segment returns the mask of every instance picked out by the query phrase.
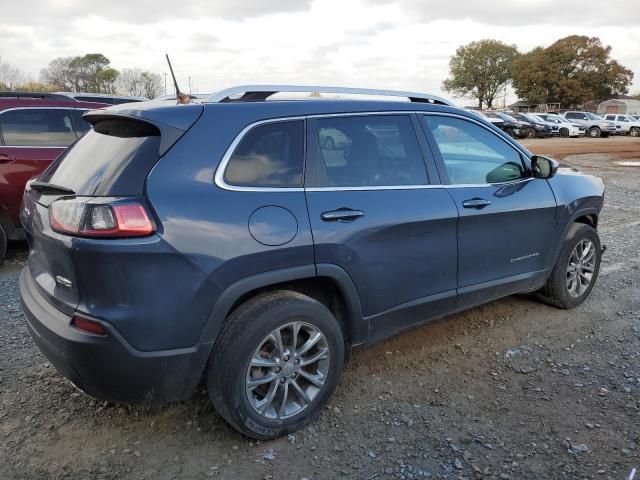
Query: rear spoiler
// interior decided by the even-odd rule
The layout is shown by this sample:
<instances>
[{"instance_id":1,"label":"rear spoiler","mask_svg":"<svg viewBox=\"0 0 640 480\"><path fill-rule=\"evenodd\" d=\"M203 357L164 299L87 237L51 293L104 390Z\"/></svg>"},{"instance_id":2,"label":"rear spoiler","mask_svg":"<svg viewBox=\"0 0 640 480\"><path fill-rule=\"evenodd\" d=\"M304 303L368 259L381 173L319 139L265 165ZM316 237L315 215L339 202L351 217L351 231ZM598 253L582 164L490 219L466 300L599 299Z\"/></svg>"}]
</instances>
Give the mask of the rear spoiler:
<instances>
[{"instance_id":1,"label":"rear spoiler","mask_svg":"<svg viewBox=\"0 0 640 480\"><path fill-rule=\"evenodd\" d=\"M161 137L159 152L161 156L197 121L204 111L204 105L198 104L160 106L156 103L139 102L141 103L116 105L105 109L91 110L84 114L83 118L92 125L105 120L124 119L148 123L154 126L160 131Z\"/></svg>"}]
</instances>

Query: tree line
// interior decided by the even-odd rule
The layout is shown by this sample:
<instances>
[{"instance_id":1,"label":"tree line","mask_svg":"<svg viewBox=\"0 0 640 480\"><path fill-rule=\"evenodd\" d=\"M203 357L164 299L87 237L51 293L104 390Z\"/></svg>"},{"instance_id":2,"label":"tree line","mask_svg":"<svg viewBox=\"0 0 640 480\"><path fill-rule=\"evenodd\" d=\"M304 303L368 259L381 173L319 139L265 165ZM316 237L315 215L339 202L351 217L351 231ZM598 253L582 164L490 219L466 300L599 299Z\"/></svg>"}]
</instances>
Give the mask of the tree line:
<instances>
[{"instance_id":1,"label":"tree line","mask_svg":"<svg viewBox=\"0 0 640 480\"><path fill-rule=\"evenodd\" d=\"M164 89L160 75L137 68L126 68L119 71L111 66L110 60L101 53L90 53L81 56L53 58L47 67L41 70L39 81L33 81L20 69L0 60L0 90L12 90L45 92L62 91L120 94L153 98L163 93Z\"/></svg>"},{"instance_id":2,"label":"tree line","mask_svg":"<svg viewBox=\"0 0 640 480\"><path fill-rule=\"evenodd\" d=\"M603 101L623 94L627 94L633 78L633 72L610 57L611 47L603 45L600 39L595 37L573 35L561 39L546 48L540 47L521 54L515 46L491 39L476 41L458 48L450 60L450 75L443 83L443 88L451 94L476 98L480 109L486 106L492 109L495 101L510 83L519 98L532 104L558 103L563 108L573 108L592 100Z\"/></svg>"}]
</instances>

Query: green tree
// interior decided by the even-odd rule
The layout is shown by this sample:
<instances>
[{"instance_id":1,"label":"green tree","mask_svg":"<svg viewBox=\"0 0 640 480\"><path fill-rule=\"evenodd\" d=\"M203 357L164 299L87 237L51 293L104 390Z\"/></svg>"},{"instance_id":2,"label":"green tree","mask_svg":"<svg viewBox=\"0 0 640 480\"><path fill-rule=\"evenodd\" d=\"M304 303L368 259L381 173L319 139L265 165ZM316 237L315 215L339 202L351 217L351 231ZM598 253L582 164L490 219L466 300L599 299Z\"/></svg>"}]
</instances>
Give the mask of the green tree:
<instances>
[{"instance_id":1,"label":"green tree","mask_svg":"<svg viewBox=\"0 0 640 480\"><path fill-rule=\"evenodd\" d=\"M611 46L603 46L599 38L573 35L559 40L547 48L538 47L520 57L513 63L513 85L519 97L533 103L544 103L559 102L562 107L573 107L590 100L602 101L619 94L627 93L633 77L633 73L610 57Z\"/></svg>"},{"instance_id":2,"label":"green tree","mask_svg":"<svg viewBox=\"0 0 640 480\"><path fill-rule=\"evenodd\" d=\"M100 53L93 53L75 57L60 57L51 61L48 67L41 71L41 80L45 83L55 85L64 90L100 93L114 93L119 72L111 67L109 59Z\"/></svg>"},{"instance_id":3,"label":"green tree","mask_svg":"<svg viewBox=\"0 0 640 480\"><path fill-rule=\"evenodd\" d=\"M469 43L458 48L450 60L450 76L443 83L443 87L446 91L458 96L471 96L478 99L478 105L481 110L485 102L490 109L496 96L507 86L511 79L511 72L513 61L519 55L516 47L496 40L488 39Z\"/></svg>"}]
</instances>

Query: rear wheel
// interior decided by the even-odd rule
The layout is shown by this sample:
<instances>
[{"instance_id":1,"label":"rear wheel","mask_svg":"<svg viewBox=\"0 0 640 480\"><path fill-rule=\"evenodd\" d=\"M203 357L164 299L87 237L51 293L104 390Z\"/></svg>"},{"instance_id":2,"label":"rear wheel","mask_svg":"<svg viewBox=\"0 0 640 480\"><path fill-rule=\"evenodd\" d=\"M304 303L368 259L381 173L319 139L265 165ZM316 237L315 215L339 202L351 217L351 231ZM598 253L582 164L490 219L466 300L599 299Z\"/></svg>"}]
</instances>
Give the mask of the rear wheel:
<instances>
[{"instance_id":1,"label":"rear wheel","mask_svg":"<svg viewBox=\"0 0 640 480\"><path fill-rule=\"evenodd\" d=\"M0 225L0 261L3 259L6 253L7 245L7 237L5 232L1 224Z\"/></svg>"},{"instance_id":2,"label":"rear wheel","mask_svg":"<svg viewBox=\"0 0 640 480\"><path fill-rule=\"evenodd\" d=\"M601 136L601 131L599 127L591 127L588 131L588 136L592 138L597 138Z\"/></svg>"},{"instance_id":3,"label":"rear wheel","mask_svg":"<svg viewBox=\"0 0 640 480\"><path fill-rule=\"evenodd\" d=\"M597 231L589 225L574 223L569 230L559 257L544 287L538 293L539 298L543 301L557 307L567 309L576 307L588 297L594 285L598 275L601 258L601 245Z\"/></svg>"},{"instance_id":4,"label":"rear wheel","mask_svg":"<svg viewBox=\"0 0 640 480\"><path fill-rule=\"evenodd\" d=\"M324 305L309 297L292 291L275 291L255 297L236 309L226 321L213 350L207 373L207 386L210 398L217 411L235 428L245 435L259 439L276 438L301 428L317 416L337 385L344 364L344 339L340 325L331 312Z\"/></svg>"}]
</instances>

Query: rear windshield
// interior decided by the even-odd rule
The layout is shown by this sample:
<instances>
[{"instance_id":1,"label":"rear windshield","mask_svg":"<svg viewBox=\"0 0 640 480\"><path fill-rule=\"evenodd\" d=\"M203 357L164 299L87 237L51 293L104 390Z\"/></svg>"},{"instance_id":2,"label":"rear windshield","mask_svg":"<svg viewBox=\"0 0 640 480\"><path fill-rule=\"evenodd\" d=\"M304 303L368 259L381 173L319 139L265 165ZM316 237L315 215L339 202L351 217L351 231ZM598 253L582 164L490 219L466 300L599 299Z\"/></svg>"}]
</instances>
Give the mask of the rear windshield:
<instances>
[{"instance_id":1,"label":"rear windshield","mask_svg":"<svg viewBox=\"0 0 640 480\"><path fill-rule=\"evenodd\" d=\"M116 196L125 195L139 195L143 194L146 177L159 158L160 134L156 127L144 122L125 119L111 119L100 121L68 150L66 154L57 161L42 175L41 180L71 189L78 195Z\"/></svg>"}]
</instances>

